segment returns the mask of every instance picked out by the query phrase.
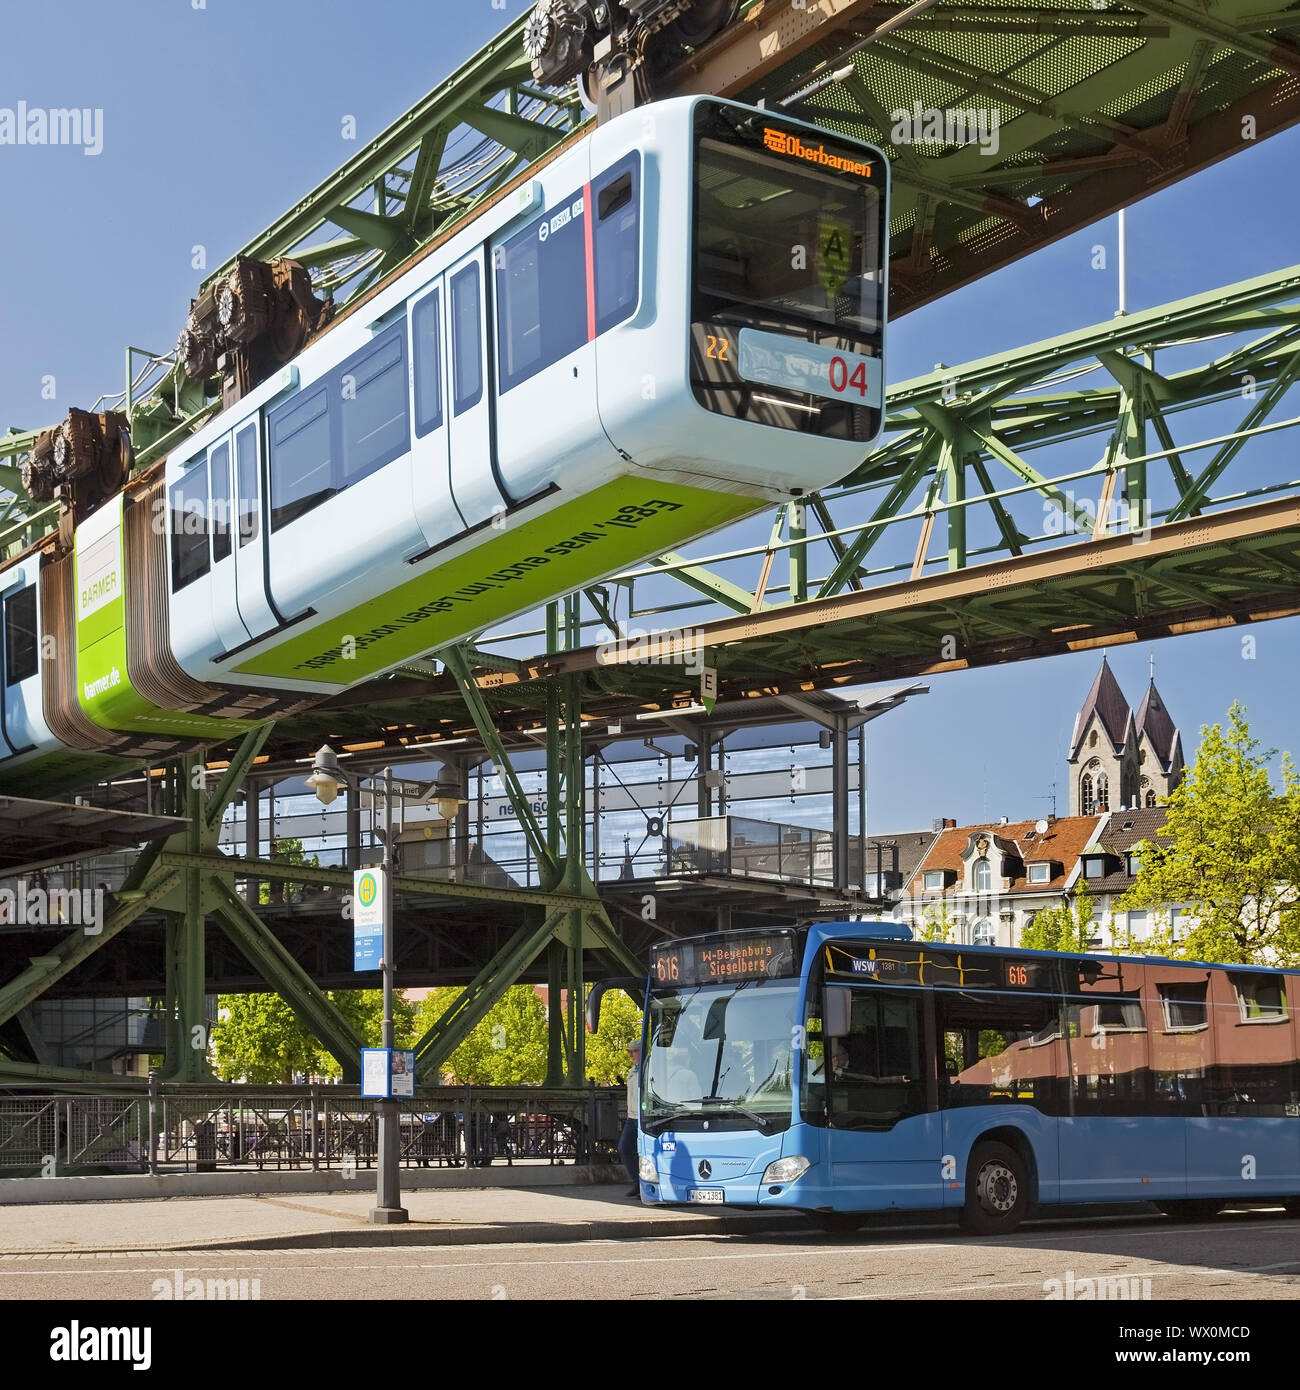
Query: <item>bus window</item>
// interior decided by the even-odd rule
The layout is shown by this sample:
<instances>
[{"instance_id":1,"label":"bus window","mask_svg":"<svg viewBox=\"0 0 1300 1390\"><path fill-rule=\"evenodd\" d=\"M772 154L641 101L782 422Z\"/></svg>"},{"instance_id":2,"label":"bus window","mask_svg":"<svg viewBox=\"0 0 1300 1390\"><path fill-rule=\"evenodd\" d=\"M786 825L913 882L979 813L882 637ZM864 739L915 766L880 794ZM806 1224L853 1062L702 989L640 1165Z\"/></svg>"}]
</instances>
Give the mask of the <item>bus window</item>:
<instances>
[{"instance_id":1,"label":"bus window","mask_svg":"<svg viewBox=\"0 0 1300 1390\"><path fill-rule=\"evenodd\" d=\"M336 475L336 486L340 491L367 477L407 451L409 444L407 377L405 366L405 323L388 330L340 365L337 398L340 421L340 466Z\"/></svg>"},{"instance_id":2,"label":"bus window","mask_svg":"<svg viewBox=\"0 0 1300 1390\"><path fill-rule=\"evenodd\" d=\"M640 191L640 156L632 155L594 183L593 188L597 219L594 225L594 246L596 297L596 332L603 333L634 313L639 299Z\"/></svg>"},{"instance_id":3,"label":"bus window","mask_svg":"<svg viewBox=\"0 0 1300 1390\"><path fill-rule=\"evenodd\" d=\"M829 1064L827 1099L830 1124L845 1128L887 1128L905 1117L926 1111L926 1089L921 1057L918 996L908 992L883 991L854 994L848 1034L824 1042Z\"/></svg>"},{"instance_id":4,"label":"bus window","mask_svg":"<svg viewBox=\"0 0 1300 1390\"><path fill-rule=\"evenodd\" d=\"M239 542L242 547L257 537L259 529L258 483L257 470L257 431L255 425L250 424L236 435L236 465L239 499Z\"/></svg>"},{"instance_id":5,"label":"bus window","mask_svg":"<svg viewBox=\"0 0 1300 1390\"><path fill-rule=\"evenodd\" d=\"M503 394L578 349L588 340L586 273L586 212L580 191L562 205L559 213L552 209L495 249L500 377L500 390Z\"/></svg>"},{"instance_id":6,"label":"bus window","mask_svg":"<svg viewBox=\"0 0 1300 1390\"><path fill-rule=\"evenodd\" d=\"M1060 1001L1054 995L942 989L935 991L938 1031L944 1042L943 1070L946 1081L940 1088L941 1103L948 1107L1020 1101L1049 1107L1058 1100L1068 1073L1068 1032L1078 1023L1062 1019Z\"/></svg>"},{"instance_id":7,"label":"bus window","mask_svg":"<svg viewBox=\"0 0 1300 1390\"><path fill-rule=\"evenodd\" d=\"M471 264L455 275L450 284L453 364L453 413L458 416L478 403L482 395L482 353L480 272L478 264Z\"/></svg>"},{"instance_id":8,"label":"bus window","mask_svg":"<svg viewBox=\"0 0 1300 1390\"><path fill-rule=\"evenodd\" d=\"M435 290L416 306L412 314L412 332L415 392L415 435L420 438L443 424L442 389L440 299L439 292Z\"/></svg>"},{"instance_id":9,"label":"bus window","mask_svg":"<svg viewBox=\"0 0 1300 1390\"><path fill-rule=\"evenodd\" d=\"M211 452L209 460L210 479L212 552L214 563L218 563L229 556L232 550L230 519L231 514L230 497L230 464L228 443L224 442Z\"/></svg>"},{"instance_id":10,"label":"bus window","mask_svg":"<svg viewBox=\"0 0 1300 1390\"><path fill-rule=\"evenodd\" d=\"M36 674L38 667L38 652L36 586L32 584L6 599L4 612L5 630L5 685L11 686Z\"/></svg>"},{"instance_id":11,"label":"bus window","mask_svg":"<svg viewBox=\"0 0 1300 1390\"><path fill-rule=\"evenodd\" d=\"M208 573L210 566L208 534L208 489L207 470L200 462L171 487L171 532L172 592L177 592Z\"/></svg>"}]
</instances>

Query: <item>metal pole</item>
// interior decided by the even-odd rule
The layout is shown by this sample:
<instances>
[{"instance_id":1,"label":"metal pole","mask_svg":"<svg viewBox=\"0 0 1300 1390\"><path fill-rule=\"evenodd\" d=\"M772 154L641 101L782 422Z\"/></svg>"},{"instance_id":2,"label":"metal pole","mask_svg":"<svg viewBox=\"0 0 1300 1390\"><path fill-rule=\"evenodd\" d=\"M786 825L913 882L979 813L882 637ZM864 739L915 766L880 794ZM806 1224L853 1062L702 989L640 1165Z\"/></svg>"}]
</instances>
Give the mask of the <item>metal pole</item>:
<instances>
[{"instance_id":1,"label":"metal pole","mask_svg":"<svg viewBox=\"0 0 1300 1390\"><path fill-rule=\"evenodd\" d=\"M377 1172L377 1206L370 1214L371 1224L399 1224L408 1221L408 1212L401 1206L399 1188L400 1132L399 1125L400 1101L384 1099L378 1102L379 1118L379 1146ZM381 970L383 994L382 1047L390 1050L395 1046L394 1027L394 893L393 889L394 857L392 852L393 810L392 768L387 766L384 770L385 805L384 814L385 830L383 856L384 880L384 905Z\"/></svg>"},{"instance_id":2,"label":"metal pole","mask_svg":"<svg viewBox=\"0 0 1300 1390\"><path fill-rule=\"evenodd\" d=\"M1117 316L1127 315L1127 305L1127 253L1126 230L1126 209L1120 208L1118 215L1118 303Z\"/></svg>"}]
</instances>

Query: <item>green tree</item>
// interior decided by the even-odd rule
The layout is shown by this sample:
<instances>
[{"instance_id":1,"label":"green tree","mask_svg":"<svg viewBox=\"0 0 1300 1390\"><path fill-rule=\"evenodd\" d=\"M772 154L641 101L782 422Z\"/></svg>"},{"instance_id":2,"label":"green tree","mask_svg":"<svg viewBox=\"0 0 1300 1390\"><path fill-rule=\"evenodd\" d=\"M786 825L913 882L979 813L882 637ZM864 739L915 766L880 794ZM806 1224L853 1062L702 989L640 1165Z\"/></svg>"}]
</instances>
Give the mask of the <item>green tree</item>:
<instances>
[{"instance_id":1,"label":"green tree","mask_svg":"<svg viewBox=\"0 0 1300 1390\"><path fill-rule=\"evenodd\" d=\"M271 847L271 857L292 864L301 864L317 868L319 864L318 856L313 853L310 857L306 856L301 838L287 838L273 841ZM259 902L264 905L274 901L278 903L292 901L293 895L304 886L283 879L262 883L259 888Z\"/></svg>"},{"instance_id":2,"label":"green tree","mask_svg":"<svg viewBox=\"0 0 1300 1390\"><path fill-rule=\"evenodd\" d=\"M484 1085L540 1085L545 1077L547 1057L547 1022L545 1006L531 986L518 985L507 988L502 997L443 1064L443 1074L453 1084ZM458 987L435 988L415 1009L415 1031L421 1036L451 1005L463 991Z\"/></svg>"},{"instance_id":3,"label":"green tree","mask_svg":"<svg viewBox=\"0 0 1300 1390\"><path fill-rule=\"evenodd\" d=\"M640 1042L642 1034L642 1010L624 990L610 990L602 1000L599 1031L595 1034L588 1034L586 1040L586 1077L598 1084L613 1085L626 1078L631 1065L629 1047L634 1041Z\"/></svg>"},{"instance_id":4,"label":"green tree","mask_svg":"<svg viewBox=\"0 0 1300 1390\"><path fill-rule=\"evenodd\" d=\"M218 996L218 1020L212 1031L213 1067L223 1081L244 1081L254 1084L288 1084L296 1074L335 1077L342 1075L339 1063L303 1024L280 994L261 993ZM382 1035L382 990L344 990L327 995L368 1046L379 1046ZM414 1011L399 991L393 1000L396 1046L411 1046Z\"/></svg>"},{"instance_id":5,"label":"green tree","mask_svg":"<svg viewBox=\"0 0 1300 1390\"><path fill-rule=\"evenodd\" d=\"M1263 750L1251 735L1245 709L1234 702L1226 732L1220 724L1203 728L1197 759L1168 800L1167 845L1142 844L1138 879L1117 906L1167 912L1171 905L1187 904L1195 925L1176 942L1167 924L1133 949L1168 952L1185 958L1235 964L1300 964L1300 780L1288 753L1282 757L1280 790L1274 787L1268 768L1276 750Z\"/></svg>"},{"instance_id":6,"label":"green tree","mask_svg":"<svg viewBox=\"0 0 1300 1390\"><path fill-rule=\"evenodd\" d=\"M914 937L918 940L935 943L954 943L956 939L956 921L952 914L950 902L945 897L926 903L923 911L920 926L913 925Z\"/></svg>"},{"instance_id":7,"label":"green tree","mask_svg":"<svg viewBox=\"0 0 1300 1390\"><path fill-rule=\"evenodd\" d=\"M1067 900L1039 910L1022 931L1020 945L1029 949L1076 952L1088 952L1090 939L1096 934L1095 908L1093 899L1086 885L1081 880L1071 903Z\"/></svg>"},{"instance_id":8,"label":"green tree","mask_svg":"<svg viewBox=\"0 0 1300 1390\"><path fill-rule=\"evenodd\" d=\"M291 1082L295 1073L318 1074L326 1055L315 1038L306 1030L285 1000L276 993L221 995L218 999L218 1018L211 1035L214 1070L221 1079L229 1082L242 1080L254 1084L281 1084Z\"/></svg>"}]
</instances>

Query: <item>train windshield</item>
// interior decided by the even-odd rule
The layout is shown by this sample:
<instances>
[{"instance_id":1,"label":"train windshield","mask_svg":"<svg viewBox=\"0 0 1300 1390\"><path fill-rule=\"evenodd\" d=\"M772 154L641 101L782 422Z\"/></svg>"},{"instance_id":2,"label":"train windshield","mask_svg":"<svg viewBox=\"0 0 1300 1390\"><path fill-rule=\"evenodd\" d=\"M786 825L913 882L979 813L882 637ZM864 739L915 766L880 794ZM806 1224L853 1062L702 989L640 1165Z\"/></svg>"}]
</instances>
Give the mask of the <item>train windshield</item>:
<instances>
[{"instance_id":1,"label":"train windshield","mask_svg":"<svg viewBox=\"0 0 1300 1390\"><path fill-rule=\"evenodd\" d=\"M870 149L760 114L703 102L697 111L691 376L697 399L712 410L762 423L842 438L871 439L878 431L883 382L885 160Z\"/></svg>"}]
</instances>

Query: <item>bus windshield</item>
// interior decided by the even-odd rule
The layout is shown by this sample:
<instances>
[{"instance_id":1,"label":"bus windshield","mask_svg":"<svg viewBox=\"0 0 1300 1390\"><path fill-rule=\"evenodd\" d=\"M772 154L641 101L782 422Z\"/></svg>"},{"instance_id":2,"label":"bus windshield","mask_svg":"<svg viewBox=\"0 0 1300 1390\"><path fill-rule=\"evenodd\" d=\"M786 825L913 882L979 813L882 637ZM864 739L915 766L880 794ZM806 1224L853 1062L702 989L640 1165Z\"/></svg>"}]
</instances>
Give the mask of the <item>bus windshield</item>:
<instances>
[{"instance_id":1,"label":"bus windshield","mask_svg":"<svg viewBox=\"0 0 1300 1390\"><path fill-rule=\"evenodd\" d=\"M738 1128L773 1130L790 1125L792 1105L793 1032L796 1020L797 982L749 981L733 985L703 986L652 996L650 1003L649 1046L643 1079L642 1128L652 1133L707 1117L715 1129L719 1120L734 1119Z\"/></svg>"},{"instance_id":2,"label":"bus windshield","mask_svg":"<svg viewBox=\"0 0 1300 1390\"><path fill-rule=\"evenodd\" d=\"M772 117L739 117L725 106L704 103L697 113L692 324L692 383L697 400L711 410L765 424L848 439L871 439L879 428L881 399L878 390L883 344L885 269L883 262L886 167L874 151L828 134L825 138ZM820 389L813 379L829 371L831 359L843 364L843 375Z\"/></svg>"}]
</instances>

